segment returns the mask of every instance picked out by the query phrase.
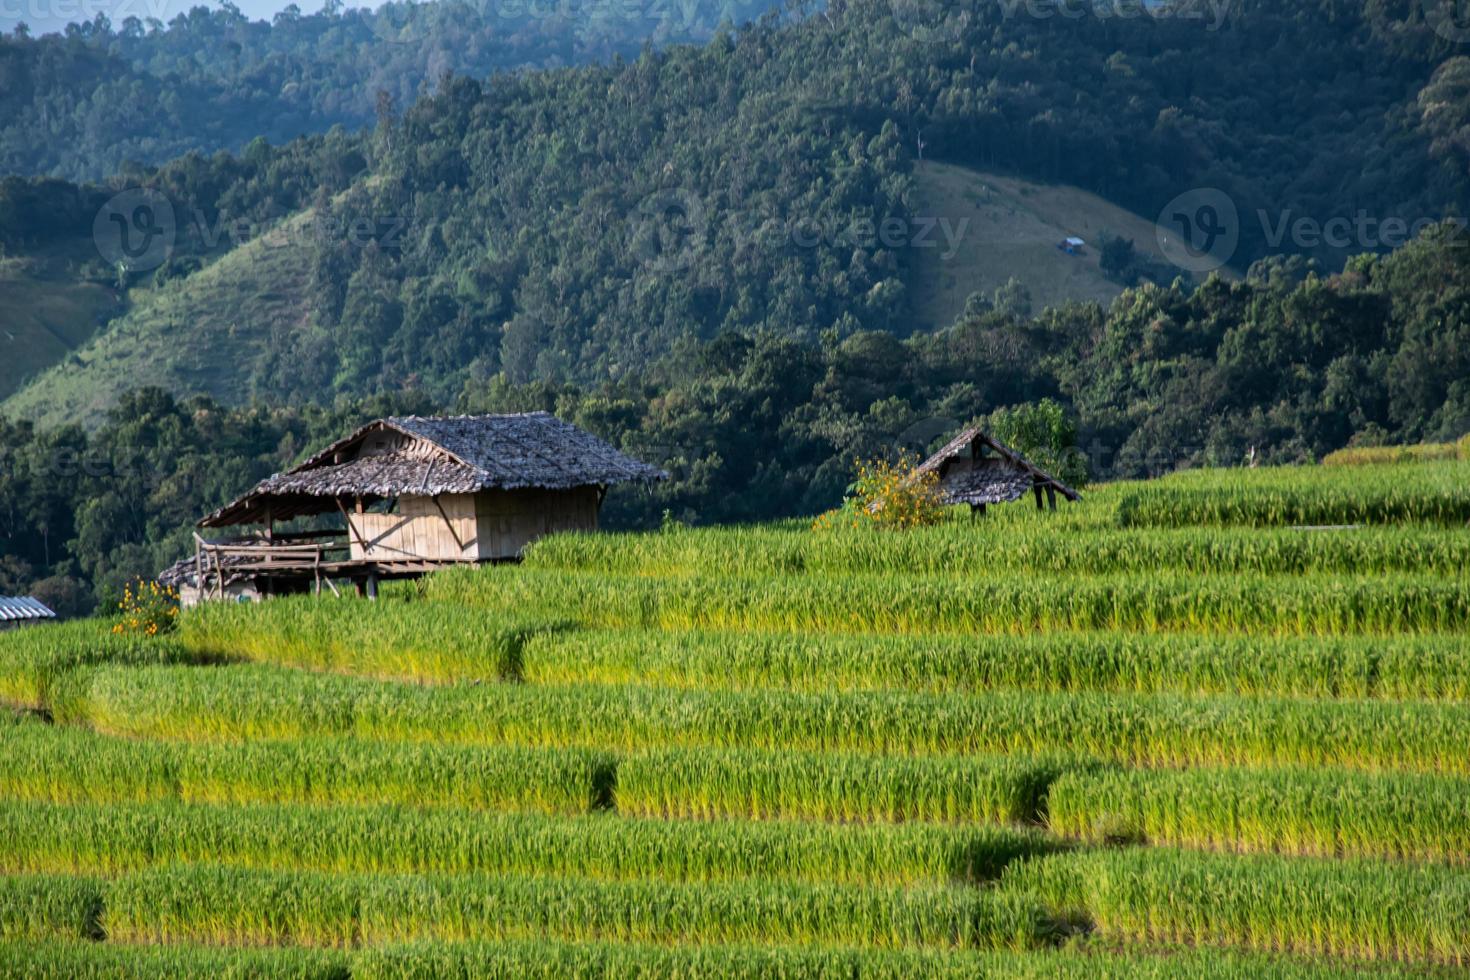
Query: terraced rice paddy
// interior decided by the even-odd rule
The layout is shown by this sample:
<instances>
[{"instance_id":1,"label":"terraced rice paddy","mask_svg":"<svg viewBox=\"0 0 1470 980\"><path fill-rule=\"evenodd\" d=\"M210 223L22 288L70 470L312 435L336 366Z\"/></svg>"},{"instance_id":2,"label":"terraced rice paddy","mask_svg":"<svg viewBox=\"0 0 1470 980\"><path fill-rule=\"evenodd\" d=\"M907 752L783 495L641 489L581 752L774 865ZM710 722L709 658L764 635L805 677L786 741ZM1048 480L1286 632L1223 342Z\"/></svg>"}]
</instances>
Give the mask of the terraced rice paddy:
<instances>
[{"instance_id":1,"label":"terraced rice paddy","mask_svg":"<svg viewBox=\"0 0 1470 980\"><path fill-rule=\"evenodd\" d=\"M331 598L197 609L165 640L129 641L93 622L1 635L0 976L585 977L1312 977L1451 973L1470 965L1470 467L1437 463L1185 475L1155 484L1106 487L1057 515L1021 506L919 532L815 534L799 526L551 538L521 565L448 573L368 602Z\"/></svg>"}]
</instances>

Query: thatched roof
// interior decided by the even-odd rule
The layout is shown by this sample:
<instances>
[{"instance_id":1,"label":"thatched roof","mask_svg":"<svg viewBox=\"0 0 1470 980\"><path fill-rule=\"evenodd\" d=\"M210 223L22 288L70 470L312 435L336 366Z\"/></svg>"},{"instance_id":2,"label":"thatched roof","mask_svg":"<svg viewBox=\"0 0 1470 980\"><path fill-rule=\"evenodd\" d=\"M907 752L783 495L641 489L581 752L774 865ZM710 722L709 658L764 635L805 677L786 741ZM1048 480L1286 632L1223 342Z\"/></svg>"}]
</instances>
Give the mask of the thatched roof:
<instances>
[{"instance_id":1,"label":"thatched roof","mask_svg":"<svg viewBox=\"0 0 1470 980\"><path fill-rule=\"evenodd\" d=\"M494 489L563 489L665 479L666 473L626 456L598 438L545 412L525 414L445 417L391 417L368 424L294 468L266 479L244 496L202 520L200 526L215 527L264 521L267 509L276 520L337 510L337 500L361 498L366 502L395 497L471 493Z\"/></svg>"},{"instance_id":2,"label":"thatched roof","mask_svg":"<svg viewBox=\"0 0 1470 980\"><path fill-rule=\"evenodd\" d=\"M963 431L916 469L916 473L938 472L940 489L949 503L978 505L1012 502L1033 489L1050 487L1071 501L1080 500L1080 494L1031 462L1021 454L992 437L978 427L972 427Z\"/></svg>"},{"instance_id":3,"label":"thatched roof","mask_svg":"<svg viewBox=\"0 0 1470 980\"><path fill-rule=\"evenodd\" d=\"M30 597L12 597L0 596L0 621L30 621L55 618L57 614L40 601Z\"/></svg>"}]
</instances>

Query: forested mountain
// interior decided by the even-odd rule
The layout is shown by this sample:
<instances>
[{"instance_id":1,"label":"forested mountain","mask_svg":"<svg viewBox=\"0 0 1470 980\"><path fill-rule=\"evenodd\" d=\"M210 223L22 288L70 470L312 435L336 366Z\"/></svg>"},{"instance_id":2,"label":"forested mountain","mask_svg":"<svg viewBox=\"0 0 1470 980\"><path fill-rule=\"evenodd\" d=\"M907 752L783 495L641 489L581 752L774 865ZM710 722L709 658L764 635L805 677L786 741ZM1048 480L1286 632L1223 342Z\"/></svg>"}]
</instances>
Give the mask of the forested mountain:
<instances>
[{"instance_id":1,"label":"forested mountain","mask_svg":"<svg viewBox=\"0 0 1470 980\"><path fill-rule=\"evenodd\" d=\"M380 107L409 105L447 73L482 77L498 71L557 67L635 55L644 44L706 41L724 23L739 24L762 15L771 0L689 0L669 4L571 3L554 0L444 0L430 3L390 2L373 11L345 9L335 0L315 14L303 14L293 5L269 23L250 20L226 0L221 10L197 6L166 24L131 16L115 26L104 15L59 34L32 37L22 28L0 38L0 174L63 176L72 179L101 179L131 164L159 164L188 153L239 149L258 136L276 144L340 124L355 129L372 122Z\"/></svg>"}]
</instances>

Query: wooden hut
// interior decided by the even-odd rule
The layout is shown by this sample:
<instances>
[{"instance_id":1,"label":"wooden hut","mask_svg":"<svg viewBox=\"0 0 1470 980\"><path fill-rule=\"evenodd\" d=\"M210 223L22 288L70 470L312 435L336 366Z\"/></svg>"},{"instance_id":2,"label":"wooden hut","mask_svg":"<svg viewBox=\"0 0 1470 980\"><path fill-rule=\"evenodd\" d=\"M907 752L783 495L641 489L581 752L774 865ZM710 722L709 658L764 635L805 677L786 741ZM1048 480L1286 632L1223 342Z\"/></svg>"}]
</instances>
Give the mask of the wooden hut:
<instances>
[{"instance_id":1,"label":"wooden hut","mask_svg":"<svg viewBox=\"0 0 1470 980\"><path fill-rule=\"evenodd\" d=\"M14 597L0 596L0 632L41 623L57 618L55 612L37 599L30 597Z\"/></svg>"},{"instance_id":2,"label":"wooden hut","mask_svg":"<svg viewBox=\"0 0 1470 980\"><path fill-rule=\"evenodd\" d=\"M596 530L604 494L614 484L665 479L665 473L628 457L588 433L545 412L514 415L385 418L362 427L288 471L273 476L200 522L201 529L257 526L258 534L224 543L207 542L196 535L197 553L159 578L183 591L186 603L208 596L239 599L285 591L321 590L323 581L346 577L375 591L377 579L418 575L446 565L516 559L527 545L552 532ZM302 518L339 514L346 531L278 533L276 525Z\"/></svg>"},{"instance_id":3,"label":"wooden hut","mask_svg":"<svg viewBox=\"0 0 1470 980\"><path fill-rule=\"evenodd\" d=\"M987 505L1012 502L1032 492L1038 509L1048 506L1055 511L1058 493L1070 501L1080 500L1080 494L1015 451L977 427L971 427L962 432L917 468L916 473L938 473L940 491L949 504L968 504L973 514L984 514Z\"/></svg>"}]
</instances>

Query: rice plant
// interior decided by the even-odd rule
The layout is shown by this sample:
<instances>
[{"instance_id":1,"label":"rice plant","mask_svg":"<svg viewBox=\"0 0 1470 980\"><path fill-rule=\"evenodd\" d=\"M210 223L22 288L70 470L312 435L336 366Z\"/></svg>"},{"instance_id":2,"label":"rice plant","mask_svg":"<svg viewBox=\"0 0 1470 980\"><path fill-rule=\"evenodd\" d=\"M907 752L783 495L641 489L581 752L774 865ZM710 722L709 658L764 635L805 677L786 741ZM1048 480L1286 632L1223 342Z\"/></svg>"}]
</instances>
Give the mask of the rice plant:
<instances>
[{"instance_id":1,"label":"rice plant","mask_svg":"<svg viewBox=\"0 0 1470 980\"><path fill-rule=\"evenodd\" d=\"M58 683L74 669L102 664L136 664L193 662L202 658L186 650L171 636L150 637L113 633L108 622L99 618L48 625L43 629L24 629L0 632L0 701L33 710L52 711L56 699Z\"/></svg>"},{"instance_id":2,"label":"rice plant","mask_svg":"<svg viewBox=\"0 0 1470 980\"><path fill-rule=\"evenodd\" d=\"M101 942L56 941L0 942L0 975L15 980L175 980L197 977L226 977L243 980L351 980L355 972L347 955L333 951L283 948L267 949L229 949L184 945L124 945Z\"/></svg>"},{"instance_id":3,"label":"rice plant","mask_svg":"<svg viewBox=\"0 0 1470 980\"><path fill-rule=\"evenodd\" d=\"M1470 521L1470 465L1465 462L1434 462L1415 465L1364 467L1347 477L1336 467L1294 467L1253 470L1205 470L1174 474L1167 478L1118 489L1117 519L1123 527L1250 526L1325 526L1414 523L1463 526Z\"/></svg>"},{"instance_id":4,"label":"rice plant","mask_svg":"<svg viewBox=\"0 0 1470 980\"><path fill-rule=\"evenodd\" d=\"M1470 591L1463 576L1192 576L1173 574L1083 577L1065 576L843 577L696 577L668 579L509 568L451 570L431 577L425 590L432 599L448 604L473 606L501 613L536 612L602 628L663 628L803 632L923 634L1028 633L1038 631L1226 632L1274 636L1389 635L1463 632L1470 627Z\"/></svg>"},{"instance_id":5,"label":"rice plant","mask_svg":"<svg viewBox=\"0 0 1470 980\"><path fill-rule=\"evenodd\" d=\"M302 597L254 606L211 602L191 611L180 620L180 642L186 650L202 655L421 682L440 682L457 679L498 680L519 677L522 648L530 635L559 628L554 622L492 616L473 610L455 610L418 603L387 603Z\"/></svg>"},{"instance_id":6,"label":"rice plant","mask_svg":"<svg viewBox=\"0 0 1470 980\"><path fill-rule=\"evenodd\" d=\"M338 873L553 875L609 880L712 882L764 879L815 884L931 885L992 879L1013 859L1053 851L1057 845L1039 831L990 828L640 819L604 814L576 817L423 810L403 807L225 807L167 804L57 806L49 804L0 802L0 867L9 872L113 875L150 868L212 863L250 869L309 870Z\"/></svg>"},{"instance_id":7,"label":"rice plant","mask_svg":"<svg viewBox=\"0 0 1470 980\"><path fill-rule=\"evenodd\" d=\"M1470 532L1439 527L1360 528L1331 534L1286 528L1078 528L1047 523L1026 524L960 521L898 534L868 533L811 534L808 530L759 527L689 529L672 534L567 534L548 537L529 548L524 564L535 569L662 577L806 575L830 577L872 575L952 577L958 572L1027 574L1136 574L1169 571L1212 575L1401 572L1457 574L1470 566Z\"/></svg>"},{"instance_id":8,"label":"rice plant","mask_svg":"<svg viewBox=\"0 0 1470 980\"><path fill-rule=\"evenodd\" d=\"M1461 637L1291 637L1160 635L1093 632L1010 636L903 636L689 630L616 629L562 632L534 637L524 649L524 679L532 684L641 684L698 689L871 690L890 689L933 692L1015 690L1281 695L1324 697L1462 700L1470 697L1470 646Z\"/></svg>"},{"instance_id":9,"label":"rice plant","mask_svg":"<svg viewBox=\"0 0 1470 980\"><path fill-rule=\"evenodd\" d=\"M1396 773L1365 774L1333 769L1149 771L1098 770L1065 772L1050 785L1047 800L1049 824L1057 832L1094 841L1116 839L1197 847L1327 856L1360 856L1470 863L1470 780L1460 777Z\"/></svg>"},{"instance_id":10,"label":"rice plant","mask_svg":"<svg viewBox=\"0 0 1470 980\"><path fill-rule=\"evenodd\" d=\"M964 887L879 888L751 882L690 884L605 882L582 879L455 876L332 875L256 871L198 866L147 871L111 879L106 886L103 926L110 940L134 943L197 943L231 945L298 945L337 948L427 940L451 941L544 938L654 943L749 943L808 946L856 946L886 949L1030 949L1047 943L1055 927L1030 897Z\"/></svg>"},{"instance_id":11,"label":"rice plant","mask_svg":"<svg viewBox=\"0 0 1470 980\"><path fill-rule=\"evenodd\" d=\"M614 759L602 751L370 743L344 738L239 743L152 743L102 736L80 729L31 723L0 725L0 798L62 803L116 803L171 799L212 803L399 804L574 814L606 807L611 801Z\"/></svg>"},{"instance_id":12,"label":"rice plant","mask_svg":"<svg viewBox=\"0 0 1470 980\"><path fill-rule=\"evenodd\" d=\"M1363 976L1357 967L1309 964L1280 957L1253 956L1223 951L1170 951L1161 955L1126 955L1104 950L1001 952L951 952L727 946L660 946L633 944L508 941L492 943L416 943L363 950L353 959L353 975L364 980L438 980L445 977L488 980L522 980L527 977L575 977L581 980L686 980L693 977L718 977L734 980L908 980L918 977L946 980L1174 980L1254 980L1264 976L1286 980L1318 980ZM1414 974L1379 967L1375 976L1409 976Z\"/></svg>"},{"instance_id":13,"label":"rice plant","mask_svg":"<svg viewBox=\"0 0 1470 980\"><path fill-rule=\"evenodd\" d=\"M1109 939L1134 943L1220 945L1275 952L1462 965L1470 960L1470 874L1440 867L1363 861L1214 854L1157 848L1131 848L1047 856L1014 865L1005 873L1004 886L1037 895L1055 910L1084 915Z\"/></svg>"},{"instance_id":14,"label":"rice plant","mask_svg":"<svg viewBox=\"0 0 1470 980\"><path fill-rule=\"evenodd\" d=\"M665 749L627 755L619 764L615 801L620 813L667 817L766 819L790 818L835 821L926 821L961 824L1018 823L1038 820L1048 788L1063 768L1063 762L1003 757L987 758L963 757L913 758L827 753L694 749Z\"/></svg>"},{"instance_id":15,"label":"rice plant","mask_svg":"<svg viewBox=\"0 0 1470 980\"><path fill-rule=\"evenodd\" d=\"M34 876L0 876L0 940L90 939L99 937L99 919L103 905L103 887L97 880L59 875L38 875Z\"/></svg>"},{"instance_id":16,"label":"rice plant","mask_svg":"<svg viewBox=\"0 0 1470 980\"><path fill-rule=\"evenodd\" d=\"M1360 769L1470 773L1470 709L1461 704L1071 693L995 692L982 696L873 692L836 693L720 692L587 685L560 687L474 685L426 688L252 666L99 669L86 696L87 717L97 728L119 734L185 740L283 739L347 734L385 740L475 745L583 746L615 751L680 746L855 752L906 755L990 754L1073 755L1152 765L1329 765Z\"/></svg>"}]
</instances>

